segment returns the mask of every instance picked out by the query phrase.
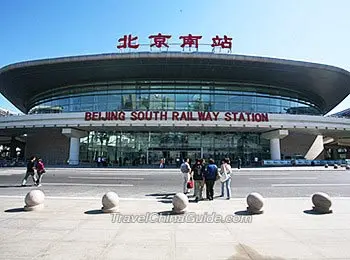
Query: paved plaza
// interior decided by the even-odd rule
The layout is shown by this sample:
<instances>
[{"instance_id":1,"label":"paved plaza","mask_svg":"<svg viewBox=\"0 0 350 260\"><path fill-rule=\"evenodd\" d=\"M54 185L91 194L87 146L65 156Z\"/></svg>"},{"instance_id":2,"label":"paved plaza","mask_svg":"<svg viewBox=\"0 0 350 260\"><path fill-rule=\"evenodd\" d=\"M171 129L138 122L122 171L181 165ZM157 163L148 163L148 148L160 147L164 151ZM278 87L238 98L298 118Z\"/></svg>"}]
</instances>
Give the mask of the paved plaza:
<instances>
[{"instance_id":1,"label":"paved plaza","mask_svg":"<svg viewBox=\"0 0 350 260\"><path fill-rule=\"evenodd\" d=\"M183 218L168 218L167 212L172 209L171 199L160 194L159 199L151 200L133 199L120 201L120 209L118 215L100 213L101 201L97 199L68 199L46 198L44 210L37 212L23 212L24 199L14 198L3 198L0 203L1 208L0 219L0 259L7 259L204 259L220 259L231 260L256 259L350 259L350 227L349 223L350 209L350 198L337 198L333 200L333 214L315 215L310 212L312 204L310 198L272 199L265 200L264 214L250 216L245 214L246 205L243 199L205 201L201 203L189 203L188 211ZM209 217L215 214L228 222L216 223ZM202 222L193 223L193 219L206 214L207 218L202 218ZM139 218L148 214L153 214L148 223L144 223L147 218Z\"/></svg>"},{"instance_id":2,"label":"paved plaza","mask_svg":"<svg viewBox=\"0 0 350 260\"><path fill-rule=\"evenodd\" d=\"M113 182L96 190L93 184L100 183L104 180L104 184L108 184L107 179L84 179L89 181L78 185L67 186L67 194L64 194L64 187L45 184L40 188L46 194L44 210L29 212L23 211L25 194L36 187L18 188L11 178L21 179L21 169L0 169L0 174L3 181L0 196L0 259L180 259L221 259L225 260L266 259L280 260L291 259L350 259L350 197L331 194L333 214L318 215L312 212L311 196L293 196L277 197L265 196L264 213L260 215L247 215L245 196L230 199L216 198L212 201L190 202L185 215L169 215L172 208L172 197L179 190L173 190L175 186L165 187L161 185L151 193L141 194L143 183L137 196L120 196L120 205L118 214L102 214L102 195L108 191L118 192L119 187ZM319 180L319 175L339 176L328 182L346 183L348 171L340 169L335 172L320 169L309 171L300 168L289 172L277 169L271 170L261 169L257 172L263 177L275 178L270 181L291 184L298 177L304 183L326 183ZM126 175L136 178L141 178L142 173L146 174L148 170L138 171L124 169L119 171L114 170L113 176L121 178ZM82 169L54 169L63 176L80 176ZM256 178L257 171L243 170L239 174ZM137 188L135 180L126 180L122 184L132 183L135 185L121 188L130 189ZM74 191L83 187L93 189L90 193L84 190L84 194L77 192L74 197ZM95 177L110 176L107 172L113 169L108 169ZM175 172L168 174L172 180L178 182ZM338 191L341 195L345 186L338 185ZM160 179L163 173L156 171L155 176ZM323 191L324 186L320 185L315 190ZM318 179L305 179L308 175ZM275 179L289 176L290 179ZM253 184L259 180L249 180ZM285 189L293 189L289 184ZM258 179L263 183L267 179ZM78 183L73 178L71 183ZM247 180L241 179L242 185ZM59 189L58 194L52 191ZM252 188L262 187L257 185Z\"/></svg>"}]
</instances>

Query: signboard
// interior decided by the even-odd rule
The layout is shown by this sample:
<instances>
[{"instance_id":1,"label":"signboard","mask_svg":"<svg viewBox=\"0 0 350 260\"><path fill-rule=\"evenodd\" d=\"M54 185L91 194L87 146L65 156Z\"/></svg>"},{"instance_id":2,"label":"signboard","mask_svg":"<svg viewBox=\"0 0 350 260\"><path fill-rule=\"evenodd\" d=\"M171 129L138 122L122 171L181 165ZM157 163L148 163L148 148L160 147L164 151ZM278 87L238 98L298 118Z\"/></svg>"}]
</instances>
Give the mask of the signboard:
<instances>
[{"instance_id":1,"label":"signboard","mask_svg":"<svg viewBox=\"0 0 350 260\"><path fill-rule=\"evenodd\" d=\"M172 35L157 33L159 34L149 35L150 42L149 47L152 48L158 48L156 49L167 48L168 50L170 44L168 40L172 38ZM195 35L189 34L187 35L182 35L178 37L181 43L176 44L184 50L187 47L190 51L192 47L198 50L199 46L199 42L202 38L202 35ZM140 44L138 42L139 37L131 34L128 34L118 39L117 49L121 50L124 49L136 49L140 48ZM231 52L232 46L232 38L225 35L222 36L216 35L210 43L202 44L205 45L210 45L215 51L215 48L226 49Z\"/></svg>"},{"instance_id":2,"label":"signboard","mask_svg":"<svg viewBox=\"0 0 350 260\"><path fill-rule=\"evenodd\" d=\"M190 111L134 111L130 112L118 111L112 111L108 112L85 112L85 121L123 121L127 120L136 121L149 121L153 120L158 121L169 121L167 120L176 121L216 121L220 120L231 121L258 122L268 122L269 120L268 113L259 113L237 112L204 112L200 111L196 112Z\"/></svg>"},{"instance_id":3,"label":"signboard","mask_svg":"<svg viewBox=\"0 0 350 260\"><path fill-rule=\"evenodd\" d=\"M344 163L344 161L342 160L308 160L302 159L304 160L263 160L262 162L263 166L324 166L325 164L332 165L336 164L340 165Z\"/></svg>"}]
</instances>

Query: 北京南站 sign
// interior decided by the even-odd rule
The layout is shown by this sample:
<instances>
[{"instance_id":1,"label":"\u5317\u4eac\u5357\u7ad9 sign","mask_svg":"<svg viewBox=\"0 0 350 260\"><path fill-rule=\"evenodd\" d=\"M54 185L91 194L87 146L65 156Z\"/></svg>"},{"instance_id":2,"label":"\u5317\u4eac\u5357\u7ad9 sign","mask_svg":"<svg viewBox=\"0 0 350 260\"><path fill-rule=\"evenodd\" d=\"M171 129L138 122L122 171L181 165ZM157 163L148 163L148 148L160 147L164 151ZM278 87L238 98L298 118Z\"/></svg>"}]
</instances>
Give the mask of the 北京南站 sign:
<instances>
[{"instance_id":1,"label":"\u5317\u4eac\u5357\u7ad9 sign","mask_svg":"<svg viewBox=\"0 0 350 260\"><path fill-rule=\"evenodd\" d=\"M200 44L200 42L203 36L201 35L195 35L190 34L186 35L182 35L177 38L181 41L176 44L184 50L186 48L190 48L188 49L195 48L197 51ZM149 47L152 48L159 48L157 49L165 48L169 48L169 41L172 37L172 35L163 34L161 33L157 33L159 34L149 35L150 42ZM119 50L126 49L137 49L141 46L138 42L139 38L140 37L129 34L122 37L118 39L118 43L117 47ZM218 35L212 38L210 43L205 43L202 45L210 45L213 49L217 48L224 49L228 49L230 52L232 48L232 38L225 35L221 37ZM170 45L175 45L174 43Z\"/></svg>"}]
</instances>

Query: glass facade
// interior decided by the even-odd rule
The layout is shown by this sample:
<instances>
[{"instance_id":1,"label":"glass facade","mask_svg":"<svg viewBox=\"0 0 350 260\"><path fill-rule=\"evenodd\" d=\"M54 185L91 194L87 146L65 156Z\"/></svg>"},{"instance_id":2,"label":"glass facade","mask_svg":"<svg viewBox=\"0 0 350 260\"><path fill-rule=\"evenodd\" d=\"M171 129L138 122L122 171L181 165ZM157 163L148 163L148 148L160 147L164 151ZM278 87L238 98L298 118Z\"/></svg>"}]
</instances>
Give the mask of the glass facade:
<instances>
[{"instance_id":1,"label":"glass facade","mask_svg":"<svg viewBox=\"0 0 350 260\"><path fill-rule=\"evenodd\" d=\"M321 115L322 111L306 97L301 94L279 87L237 83L160 81L134 81L132 82L109 82L101 84L94 84L74 86L58 89L33 97L30 113L43 113L125 111L211 111L252 112L286 114L298 114ZM240 157L246 166L257 160L270 159L269 140L262 139L258 133L223 132L165 132L160 128L158 132L134 132L108 131L107 129L103 132L91 131L87 137L80 139L80 161L88 163L96 162L98 158L103 158L105 164L122 166L157 165L163 157L168 165L177 166L183 158L213 158L218 162L225 157L230 157L233 161Z\"/></svg>"},{"instance_id":2,"label":"glass facade","mask_svg":"<svg viewBox=\"0 0 350 260\"><path fill-rule=\"evenodd\" d=\"M239 111L250 112L300 114L321 115L322 111L305 97L300 94L279 88L274 88L256 85L230 84L226 83L224 84L205 82L163 82L131 82L107 83L99 85L92 85L76 86L57 90L34 97L32 108L28 113L60 113L64 112L107 111L160 110L173 111L171 110L184 111Z\"/></svg>"},{"instance_id":3,"label":"glass facade","mask_svg":"<svg viewBox=\"0 0 350 260\"><path fill-rule=\"evenodd\" d=\"M254 133L200 132L125 132L115 131L105 132L91 131L87 137L80 139L80 160L83 162L96 162L98 157L104 158L109 165L127 166L150 165L159 165L160 159L165 158L167 165L179 166L179 162L184 158L213 158L218 162L225 157L230 157L233 161L240 157L245 165L249 165L253 163L255 158L262 159L270 159L269 140L260 138L260 134Z\"/></svg>"}]
</instances>

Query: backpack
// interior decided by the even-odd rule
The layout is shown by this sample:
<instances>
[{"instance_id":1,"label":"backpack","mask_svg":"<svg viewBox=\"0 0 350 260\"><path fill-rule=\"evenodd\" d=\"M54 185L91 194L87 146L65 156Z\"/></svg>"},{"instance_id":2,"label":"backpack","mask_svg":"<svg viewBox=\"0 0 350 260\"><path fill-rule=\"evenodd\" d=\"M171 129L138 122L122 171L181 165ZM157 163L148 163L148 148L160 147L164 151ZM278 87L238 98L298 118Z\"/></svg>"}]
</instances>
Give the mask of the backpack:
<instances>
[{"instance_id":1,"label":"backpack","mask_svg":"<svg viewBox=\"0 0 350 260\"><path fill-rule=\"evenodd\" d=\"M216 180L216 177L218 170L217 166L215 164L211 164L207 166L206 177L207 180Z\"/></svg>"},{"instance_id":2,"label":"backpack","mask_svg":"<svg viewBox=\"0 0 350 260\"><path fill-rule=\"evenodd\" d=\"M185 162L181 164L180 169L182 173L188 173L189 171L187 164Z\"/></svg>"}]
</instances>

